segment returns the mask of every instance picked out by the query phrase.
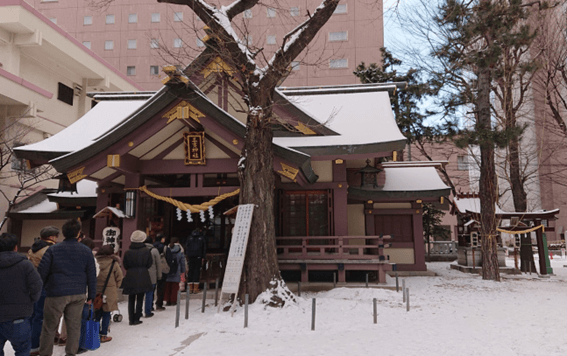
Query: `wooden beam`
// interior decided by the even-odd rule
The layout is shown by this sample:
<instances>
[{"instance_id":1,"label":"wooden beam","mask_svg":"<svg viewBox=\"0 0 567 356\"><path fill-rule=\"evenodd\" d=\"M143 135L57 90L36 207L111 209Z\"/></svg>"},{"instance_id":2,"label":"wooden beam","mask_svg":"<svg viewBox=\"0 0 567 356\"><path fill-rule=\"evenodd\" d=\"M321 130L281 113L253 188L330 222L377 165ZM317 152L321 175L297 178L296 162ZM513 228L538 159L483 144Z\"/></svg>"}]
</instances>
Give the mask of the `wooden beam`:
<instances>
[{"instance_id":1,"label":"wooden beam","mask_svg":"<svg viewBox=\"0 0 567 356\"><path fill-rule=\"evenodd\" d=\"M181 197L216 196L221 195L226 193L230 193L239 188L238 186L225 186L221 187L204 187L192 188L180 187L170 188L148 187L148 190L154 193L162 196Z\"/></svg>"},{"instance_id":2,"label":"wooden beam","mask_svg":"<svg viewBox=\"0 0 567 356\"><path fill-rule=\"evenodd\" d=\"M140 173L144 175L156 175L178 174L229 173L236 173L238 160L237 158L232 158L228 159L208 159L206 165L185 165L183 160L150 160L140 161L139 168Z\"/></svg>"}]
</instances>

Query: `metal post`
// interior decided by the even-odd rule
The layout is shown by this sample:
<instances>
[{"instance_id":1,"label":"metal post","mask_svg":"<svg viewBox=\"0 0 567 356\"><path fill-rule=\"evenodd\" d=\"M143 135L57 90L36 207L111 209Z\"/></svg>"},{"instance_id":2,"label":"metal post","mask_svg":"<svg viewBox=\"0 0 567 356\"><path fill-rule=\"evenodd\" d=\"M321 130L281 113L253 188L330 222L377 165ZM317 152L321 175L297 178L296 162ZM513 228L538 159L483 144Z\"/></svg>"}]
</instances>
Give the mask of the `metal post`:
<instances>
[{"instance_id":1,"label":"metal post","mask_svg":"<svg viewBox=\"0 0 567 356\"><path fill-rule=\"evenodd\" d=\"M298 282L298 295L300 298L301 294L301 282Z\"/></svg>"},{"instance_id":2,"label":"metal post","mask_svg":"<svg viewBox=\"0 0 567 356\"><path fill-rule=\"evenodd\" d=\"M336 288L336 272L334 272L333 275L333 287Z\"/></svg>"},{"instance_id":3,"label":"metal post","mask_svg":"<svg viewBox=\"0 0 567 356\"><path fill-rule=\"evenodd\" d=\"M374 324L377 324L377 299L375 298L373 298L373 310Z\"/></svg>"},{"instance_id":4,"label":"metal post","mask_svg":"<svg viewBox=\"0 0 567 356\"><path fill-rule=\"evenodd\" d=\"M404 304L406 301L406 294L405 279L403 279L402 282L402 286L403 300Z\"/></svg>"},{"instance_id":5,"label":"metal post","mask_svg":"<svg viewBox=\"0 0 567 356\"><path fill-rule=\"evenodd\" d=\"M312 298L312 317L311 330L314 331L315 329L315 325L316 307L316 298Z\"/></svg>"},{"instance_id":6,"label":"metal post","mask_svg":"<svg viewBox=\"0 0 567 356\"><path fill-rule=\"evenodd\" d=\"M399 292L399 285L398 272L395 273L396 281L396 292Z\"/></svg>"},{"instance_id":7,"label":"metal post","mask_svg":"<svg viewBox=\"0 0 567 356\"><path fill-rule=\"evenodd\" d=\"M185 319L187 320L189 317L189 310L190 296L190 292L189 288L186 288L186 297L185 314Z\"/></svg>"},{"instance_id":8,"label":"metal post","mask_svg":"<svg viewBox=\"0 0 567 356\"><path fill-rule=\"evenodd\" d=\"M204 286L203 291L202 308L202 313L206 312L205 311L205 307L207 291L207 284L209 283L205 283Z\"/></svg>"},{"instance_id":9,"label":"metal post","mask_svg":"<svg viewBox=\"0 0 567 356\"><path fill-rule=\"evenodd\" d=\"M406 303L407 301L406 308L407 312L411 311L410 310L410 301L409 288L410 287L406 288Z\"/></svg>"},{"instance_id":10,"label":"metal post","mask_svg":"<svg viewBox=\"0 0 567 356\"><path fill-rule=\"evenodd\" d=\"M244 328L247 328L248 326L248 308L249 298L249 294L245 294L245 301L244 318Z\"/></svg>"},{"instance_id":11,"label":"metal post","mask_svg":"<svg viewBox=\"0 0 567 356\"><path fill-rule=\"evenodd\" d=\"M215 282L215 307L218 306L218 296L219 288L218 290L219 284L219 278L217 278Z\"/></svg>"},{"instance_id":12,"label":"metal post","mask_svg":"<svg viewBox=\"0 0 567 356\"><path fill-rule=\"evenodd\" d=\"M368 288L368 285L369 277L368 273L366 273L366 288Z\"/></svg>"},{"instance_id":13,"label":"metal post","mask_svg":"<svg viewBox=\"0 0 567 356\"><path fill-rule=\"evenodd\" d=\"M177 297L176 312L175 323L175 327L176 329L179 325L180 311L180 306L181 292L179 289Z\"/></svg>"}]
</instances>

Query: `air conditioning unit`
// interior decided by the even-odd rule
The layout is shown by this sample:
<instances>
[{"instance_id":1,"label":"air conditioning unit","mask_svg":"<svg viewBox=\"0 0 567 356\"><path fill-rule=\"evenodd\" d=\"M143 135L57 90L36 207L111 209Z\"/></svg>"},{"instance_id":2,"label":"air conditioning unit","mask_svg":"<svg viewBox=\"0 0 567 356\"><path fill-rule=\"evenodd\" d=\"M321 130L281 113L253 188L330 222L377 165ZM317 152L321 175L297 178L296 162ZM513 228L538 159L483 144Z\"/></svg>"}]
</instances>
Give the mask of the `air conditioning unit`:
<instances>
[{"instance_id":1,"label":"air conditioning unit","mask_svg":"<svg viewBox=\"0 0 567 356\"><path fill-rule=\"evenodd\" d=\"M470 241L471 247L478 247L479 243L479 233L475 231L470 233Z\"/></svg>"}]
</instances>

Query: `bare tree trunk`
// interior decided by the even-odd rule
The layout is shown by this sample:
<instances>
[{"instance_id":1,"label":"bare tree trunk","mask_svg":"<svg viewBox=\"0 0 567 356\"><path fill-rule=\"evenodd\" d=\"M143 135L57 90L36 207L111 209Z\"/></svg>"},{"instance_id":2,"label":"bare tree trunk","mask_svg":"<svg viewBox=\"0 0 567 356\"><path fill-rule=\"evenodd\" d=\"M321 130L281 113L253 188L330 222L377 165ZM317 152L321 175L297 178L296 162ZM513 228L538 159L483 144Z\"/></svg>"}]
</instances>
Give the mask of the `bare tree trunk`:
<instances>
[{"instance_id":1,"label":"bare tree trunk","mask_svg":"<svg viewBox=\"0 0 567 356\"><path fill-rule=\"evenodd\" d=\"M248 117L247 133L244 146L242 160L239 166L240 191L240 204L255 204L246 257L244 265L239 296L242 301L245 293L250 294L250 300L254 301L258 295L265 291L271 280L281 279L279 269L275 241L274 192L273 157L272 140L273 134L268 120L262 119L262 113L251 112Z\"/></svg>"},{"instance_id":2,"label":"bare tree trunk","mask_svg":"<svg viewBox=\"0 0 567 356\"><path fill-rule=\"evenodd\" d=\"M515 137L510 140L509 145L509 151L510 179L514 205L515 211L519 212L523 212L527 211L527 193L526 193L521 175L520 168L519 145L519 141L517 137Z\"/></svg>"},{"instance_id":3,"label":"bare tree trunk","mask_svg":"<svg viewBox=\"0 0 567 356\"><path fill-rule=\"evenodd\" d=\"M482 273L483 279L500 281L497 251L495 204L497 195L495 182L496 180L494 154L494 142L487 138L480 141L481 162L480 173L479 191L481 210L481 234L483 263L482 268ZM491 74L489 68L485 67L479 69L478 82L478 92L476 130L487 135L491 128L490 88Z\"/></svg>"}]
</instances>

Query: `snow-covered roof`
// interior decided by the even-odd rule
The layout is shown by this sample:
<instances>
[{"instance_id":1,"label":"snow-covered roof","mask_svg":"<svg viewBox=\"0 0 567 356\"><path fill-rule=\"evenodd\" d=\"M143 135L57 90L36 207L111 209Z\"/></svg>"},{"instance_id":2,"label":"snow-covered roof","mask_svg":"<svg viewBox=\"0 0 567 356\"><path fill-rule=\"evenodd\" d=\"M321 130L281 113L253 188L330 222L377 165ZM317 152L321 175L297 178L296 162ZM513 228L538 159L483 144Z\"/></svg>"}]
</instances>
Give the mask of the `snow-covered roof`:
<instances>
[{"instance_id":1,"label":"snow-covered roof","mask_svg":"<svg viewBox=\"0 0 567 356\"><path fill-rule=\"evenodd\" d=\"M434 167L407 167L391 168L384 168L385 176L385 182L382 189L385 191L423 191L448 189L447 185L441 180L437 171Z\"/></svg>"},{"instance_id":2,"label":"snow-covered roof","mask_svg":"<svg viewBox=\"0 0 567 356\"><path fill-rule=\"evenodd\" d=\"M97 190L97 183L93 181L87 179L83 179L77 183L77 192L61 192L48 194L49 197L55 197L76 198L88 198L97 197L96 188Z\"/></svg>"},{"instance_id":3,"label":"snow-covered roof","mask_svg":"<svg viewBox=\"0 0 567 356\"><path fill-rule=\"evenodd\" d=\"M72 152L87 147L99 137L120 123L132 113L143 105L147 101L141 100L131 100L129 101L104 101L99 103L78 120L74 123L58 133L42 141L32 144L16 148L14 150L31 151L59 152L63 153Z\"/></svg>"},{"instance_id":4,"label":"snow-covered roof","mask_svg":"<svg viewBox=\"0 0 567 356\"><path fill-rule=\"evenodd\" d=\"M121 210L117 208L113 207L105 207L94 215L93 218L103 217L109 215L110 213L115 215L116 217L121 218L127 218L126 214Z\"/></svg>"},{"instance_id":5,"label":"snow-covered roof","mask_svg":"<svg viewBox=\"0 0 567 356\"><path fill-rule=\"evenodd\" d=\"M324 124L330 129L338 133L338 135L328 136L316 136L284 137L274 138L275 143L288 147L303 147L349 145L359 145L400 141L406 141L397 125L391 107L389 95L387 91L363 92L353 91L334 93L319 92L311 95L292 95L297 92L288 93L281 91L279 92L284 95L295 105L315 119L320 124Z\"/></svg>"},{"instance_id":6,"label":"snow-covered roof","mask_svg":"<svg viewBox=\"0 0 567 356\"><path fill-rule=\"evenodd\" d=\"M21 214L32 213L36 214L43 213L50 213L55 211L59 208L58 207L57 203L51 202L46 198L46 199L37 204L24 210L18 211L17 213Z\"/></svg>"},{"instance_id":7,"label":"snow-covered roof","mask_svg":"<svg viewBox=\"0 0 567 356\"><path fill-rule=\"evenodd\" d=\"M456 209L461 213L465 213L467 211L474 213L480 213L480 198L455 198L454 201ZM504 213L496 204L495 207L495 213L499 214Z\"/></svg>"}]
</instances>

